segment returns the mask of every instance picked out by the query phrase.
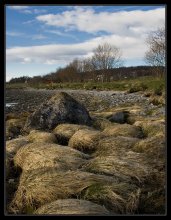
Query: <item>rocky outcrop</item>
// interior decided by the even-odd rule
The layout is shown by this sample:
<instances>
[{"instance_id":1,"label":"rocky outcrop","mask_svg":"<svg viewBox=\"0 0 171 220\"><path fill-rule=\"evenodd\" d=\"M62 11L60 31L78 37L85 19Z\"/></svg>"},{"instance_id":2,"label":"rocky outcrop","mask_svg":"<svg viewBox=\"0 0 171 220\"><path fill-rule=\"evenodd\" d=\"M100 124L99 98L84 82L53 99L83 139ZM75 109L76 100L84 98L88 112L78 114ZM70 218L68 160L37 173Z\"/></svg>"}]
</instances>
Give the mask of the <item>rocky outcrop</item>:
<instances>
[{"instance_id":1,"label":"rocky outcrop","mask_svg":"<svg viewBox=\"0 0 171 220\"><path fill-rule=\"evenodd\" d=\"M91 123L91 119L88 112L85 107L78 102L69 95L67 93L61 92L52 97L50 100L44 103L36 110L29 116L24 127L24 131L28 131L34 129L51 130L55 128L58 124L64 123L79 124L90 125Z\"/></svg>"}]
</instances>

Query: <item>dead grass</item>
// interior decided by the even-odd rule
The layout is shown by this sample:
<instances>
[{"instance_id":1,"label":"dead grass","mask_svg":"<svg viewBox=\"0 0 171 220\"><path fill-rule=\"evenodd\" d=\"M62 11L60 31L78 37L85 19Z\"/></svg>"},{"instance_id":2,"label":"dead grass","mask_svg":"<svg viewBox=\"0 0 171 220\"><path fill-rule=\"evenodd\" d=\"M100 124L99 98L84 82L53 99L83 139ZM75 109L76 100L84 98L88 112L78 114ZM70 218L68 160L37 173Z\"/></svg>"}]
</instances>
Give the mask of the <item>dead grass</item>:
<instances>
[{"instance_id":1,"label":"dead grass","mask_svg":"<svg viewBox=\"0 0 171 220\"><path fill-rule=\"evenodd\" d=\"M85 129L90 127L84 125L68 124L61 124L57 126L53 131L53 132L55 135L59 144L66 145L67 145L69 140L75 133L77 131L81 129Z\"/></svg>"},{"instance_id":2,"label":"dead grass","mask_svg":"<svg viewBox=\"0 0 171 220\"><path fill-rule=\"evenodd\" d=\"M84 200L72 199L63 199L61 200L57 200L53 202L43 206L38 209L33 213L36 214L46 214L71 215L109 215L109 211L106 210L105 207L99 205L89 201Z\"/></svg>"},{"instance_id":3,"label":"dead grass","mask_svg":"<svg viewBox=\"0 0 171 220\"><path fill-rule=\"evenodd\" d=\"M150 170L148 166L147 167L145 162L144 164L144 160L143 156L137 153L130 151L129 151L124 154L120 155L120 157L117 156L119 155L105 156L101 156L91 159L82 169L89 172L101 174L108 175L112 176L118 179L118 181L130 182L132 184L136 184L140 185L148 175Z\"/></svg>"},{"instance_id":4,"label":"dead grass","mask_svg":"<svg viewBox=\"0 0 171 220\"><path fill-rule=\"evenodd\" d=\"M158 133L162 133L165 134L165 122L162 118L162 120L144 120L136 121L134 124L134 125L139 126L142 128L143 132L145 137L151 137L157 135Z\"/></svg>"},{"instance_id":5,"label":"dead grass","mask_svg":"<svg viewBox=\"0 0 171 220\"><path fill-rule=\"evenodd\" d=\"M93 184L98 183L108 184L116 181L112 178L100 175L97 175L85 172L77 171L58 172L56 169L37 169L39 170L34 170L27 172L23 172L20 178L20 182L14 198L9 207L9 211L15 213L22 213L26 207L33 207L33 209L38 208L43 205L51 202L58 199L63 199L70 198L75 195L75 196L85 189Z\"/></svg>"},{"instance_id":6,"label":"dead grass","mask_svg":"<svg viewBox=\"0 0 171 220\"><path fill-rule=\"evenodd\" d=\"M28 136L22 136L24 137L20 137L12 140L6 141L6 152L12 155L13 155L17 152L19 148L29 143L29 141L27 137Z\"/></svg>"},{"instance_id":7,"label":"dead grass","mask_svg":"<svg viewBox=\"0 0 171 220\"><path fill-rule=\"evenodd\" d=\"M111 136L103 138L99 141L99 143L96 152L93 154L96 156L108 156L115 155L113 156L120 155L125 155L123 154L133 148L133 146L140 140L137 138L129 137L119 136L115 137Z\"/></svg>"},{"instance_id":8,"label":"dead grass","mask_svg":"<svg viewBox=\"0 0 171 220\"><path fill-rule=\"evenodd\" d=\"M104 129L104 132L103 130L102 135L109 136L123 136L130 137L141 138L143 137L143 133L141 128L137 126L128 124L115 124L113 125L108 127Z\"/></svg>"},{"instance_id":9,"label":"dead grass","mask_svg":"<svg viewBox=\"0 0 171 220\"><path fill-rule=\"evenodd\" d=\"M65 146L61 146L56 144L52 144L40 142L41 143L33 143L26 145L22 148L20 148L14 158L14 162L15 166L19 166L24 171L28 171L36 169L45 168L56 168L56 169L65 171L68 170L75 170L77 169L85 163L88 156L76 150Z\"/></svg>"},{"instance_id":10,"label":"dead grass","mask_svg":"<svg viewBox=\"0 0 171 220\"><path fill-rule=\"evenodd\" d=\"M154 95L152 95L149 100L149 102L153 104L154 105L158 106L161 105L165 105L165 99L164 95L160 96Z\"/></svg>"},{"instance_id":11,"label":"dead grass","mask_svg":"<svg viewBox=\"0 0 171 220\"><path fill-rule=\"evenodd\" d=\"M21 134L21 130L23 127L25 123L26 119L27 118L20 118L16 119L10 119L6 121L6 139L12 138L11 139L16 137Z\"/></svg>"},{"instance_id":12,"label":"dead grass","mask_svg":"<svg viewBox=\"0 0 171 220\"><path fill-rule=\"evenodd\" d=\"M13 163L13 158L17 151L23 146L27 145L29 142L27 138L28 137L19 137L21 138L17 138L9 141L6 141L6 147L5 145L6 150L5 159L5 169L6 177L7 179L11 177L12 179L15 175L16 177L15 172L17 172L17 170Z\"/></svg>"},{"instance_id":13,"label":"dead grass","mask_svg":"<svg viewBox=\"0 0 171 220\"><path fill-rule=\"evenodd\" d=\"M68 146L87 153L91 153L95 151L98 145L98 143L101 137L101 132L96 130L84 129L77 131L71 138L69 141Z\"/></svg>"},{"instance_id":14,"label":"dead grass","mask_svg":"<svg viewBox=\"0 0 171 220\"><path fill-rule=\"evenodd\" d=\"M133 213L137 210L139 202L139 193L137 193L141 190L135 186L136 185L125 183L114 183L109 186L100 184L94 184L86 189L83 193L83 198L105 206L111 213L116 214L129 214Z\"/></svg>"},{"instance_id":15,"label":"dead grass","mask_svg":"<svg viewBox=\"0 0 171 220\"><path fill-rule=\"evenodd\" d=\"M31 142L42 143L40 142L49 143L56 143L57 141L55 135L52 133L42 131L36 130L32 130L27 137L29 138L27 139Z\"/></svg>"},{"instance_id":16,"label":"dead grass","mask_svg":"<svg viewBox=\"0 0 171 220\"><path fill-rule=\"evenodd\" d=\"M95 129L103 131L101 130L103 130L108 127L112 125L112 124L113 123L108 120L104 118L98 117L92 117L92 125Z\"/></svg>"},{"instance_id":17,"label":"dead grass","mask_svg":"<svg viewBox=\"0 0 171 220\"><path fill-rule=\"evenodd\" d=\"M141 140L135 144L135 146L133 148L134 151L137 152L141 153L148 152L152 151L152 152L156 154L156 147L161 148L163 148L164 150L165 138L164 134L160 133L157 134L157 135L147 138L143 140Z\"/></svg>"}]
</instances>

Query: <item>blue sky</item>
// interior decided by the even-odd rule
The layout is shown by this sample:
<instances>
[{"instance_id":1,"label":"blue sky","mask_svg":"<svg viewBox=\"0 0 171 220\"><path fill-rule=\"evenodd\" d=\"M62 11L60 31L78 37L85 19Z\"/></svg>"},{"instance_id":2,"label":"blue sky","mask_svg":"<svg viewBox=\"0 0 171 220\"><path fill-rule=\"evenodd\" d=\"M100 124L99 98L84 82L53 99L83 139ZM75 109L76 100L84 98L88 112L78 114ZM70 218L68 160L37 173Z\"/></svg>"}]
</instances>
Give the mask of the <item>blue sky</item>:
<instances>
[{"instance_id":1,"label":"blue sky","mask_svg":"<svg viewBox=\"0 0 171 220\"><path fill-rule=\"evenodd\" d=\"M133 5L117 6L113 5L107 6L100 5L96 6L78 5L73 6L69 5L62 6L62 5L51 6L21 5L8 5L6 8L6 79L7 81L14 77L19 77L25 75L30 76L46 74L56 70L57 68L65 66L75 58L83 59L92 55L92 51L100 44L107 42L120 48L122 52L122 56L124 60L124 66L130 66L145 65L144 59L144 55L147 48L145 41L148 33L165 24L165 6L143 6Z\"/></svg>"}]
</instances>

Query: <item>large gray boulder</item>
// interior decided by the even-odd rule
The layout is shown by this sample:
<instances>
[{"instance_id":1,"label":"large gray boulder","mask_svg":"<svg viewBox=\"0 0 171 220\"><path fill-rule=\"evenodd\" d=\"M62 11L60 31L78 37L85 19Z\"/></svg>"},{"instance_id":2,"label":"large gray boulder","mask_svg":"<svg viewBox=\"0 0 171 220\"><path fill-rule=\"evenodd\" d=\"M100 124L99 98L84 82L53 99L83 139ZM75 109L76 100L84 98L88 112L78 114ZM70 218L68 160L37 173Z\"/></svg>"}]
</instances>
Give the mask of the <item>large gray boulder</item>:
<instances>
[{"instance_id":1,"label":"large gray boulder","mask_svg":"<svg viewBox=\"0 0 171 220\"><path fill-rule=\"evenodd\" d=\"M54 96L48 101L44 103L28 117L23 130L25 131L29 131L33 129L47 130L51 130L55 128L58 124L64 123L79 124L90 125L91 123L91 119L88 112L83 105L82 105L65 92L60 92Z\"/></svg>"}]
</instances>

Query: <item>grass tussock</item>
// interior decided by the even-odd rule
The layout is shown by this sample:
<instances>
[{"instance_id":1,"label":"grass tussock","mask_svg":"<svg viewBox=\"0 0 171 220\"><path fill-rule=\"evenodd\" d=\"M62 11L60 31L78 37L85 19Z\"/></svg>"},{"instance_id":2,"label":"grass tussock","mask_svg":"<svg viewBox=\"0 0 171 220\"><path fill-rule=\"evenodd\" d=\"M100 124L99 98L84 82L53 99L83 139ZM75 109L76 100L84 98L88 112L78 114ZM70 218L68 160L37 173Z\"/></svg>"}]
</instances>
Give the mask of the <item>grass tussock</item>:
<instances>
[{"instance_id":1,"label":"grass tussock","mask_svg":"<svg viewBox=\"0 0 171 220\"><path fill-rule=\"evenodd\" d=\"M32 207L36 209L43 205L51 202L58 199L63 199L70 198L77 195L82 191L93 184L98 183L105 183L107 184L116 181L112 178L100 175L96 175L91 173L78 171L59 172L55 169L37 169L39 170L34 170L27 172L23 172L20 178L20 182L14 198L11 203L9 207L9 211L13 213L23 213L25 207Z\"/></svg>"},{"instance_id":2,"label":"grass tussock","mask_svg":"<svg viewBox=\"0 0 171 220\"><path fill-rule=\"evenodd\" d=\"M150 97L149 102L156 106L161 106L165 105L165 97L163 96L154 95Z\"/></svg>"},{"instance_id":3,"label":"grass tussock","mask_svg":"<svg viewBox=\"0 0 171 220\"><path fill-rule=\"evenodd\" d=\"M6 152L11 154L12 155L13 155L17 152L19 148L29 143L29 142L28 138L23 136L24 137L21 137L7 141L6 142Z\"/></svg>"},{"instance_id":4,"label":"grass tussock","mask_svg":"<svg viewBox=\"0 0 171 220\"><path fill-rule=\"evenodd\" d=\"M56 144L42 143L33 143L26 145L22 148L19 149L14 158L14 162L15 166L21 167L23 171L28 171L43 168L54 168L60 170L66 171L67 170L73 170L77 169L85 163L88 156L74 149L68 147L62 146Z\"/></svg>"},{"instance_id":5,"label":"grass tussock","mask_svg":"<svg viewBox=\"0 0 171 220\"><path fill-rule=\"evenodd\" d=\"M96 151L94 154L96 156L108 156L115 155L113 156L120 155L124 155L124 153L130 150L139 140L138 138L129 137L119 136L115 137L109 136L110 137L106 137L100 140Z\"/></svg>"},{"instance_id":6,"label":"grass tussock","mask_svg":"<svg viewBox=\"0 0 171 220\"><path fill-rule=\"evenodd\" d=\"M85 129L89 127L84 125L70 124L61 124L57 126L53 131L53 132L55 135L57 139L57 141L58 143L63 145L67 145L69 140L75 133L76 132L81 129Z\"/></svg>"},{"instance_id":7,"label":"grass tussock","mask_svg":"<svg viewBox=\"0 0 171 220\"><path fill-rule=\"evenodd\" d=\"M134 124L134 125L139 126L142 128L143 132L145 137L151 137L156 135L160 133L161 133L165 134L165 121L163 120L150 120L152 121L146 120L142 120L140 121L136 121Z\"/></svg>"},{"instance_id":8,"label":"grass tussock","mask_svg":"<svg viewBox=\"0 0 171 220\"><path fill-rule=\"evenodd\" d=\"M69 141L68 146L87 153L93 153L96 149L99 141L101 137L101 132L96 130L85 129L77 131L74 135L73 135Z\"/></svg>"},{"instance_id":9,"label":"grass tussock","mask_svg":"<svg viewBox=\"0 0 171 220\"><path fill-rule=\"evenodd\" d=\"M139 140L141 141L137 142L133 148L134 151L137 152L141 153L148 152L153 151L151 152L155 153L156 147L161 148L163 148L164 150L165 138L164 134L160 133L156 135L145 139L143 140Z\"/></svg>"},{"instance_id":10,"label":"grass tussock","mask_svg":"<svg viewBox=\"0 0 171 220\"><path fill-rule=\"evenodd\" d=\"M102 130L101 131L108 127L112 125L112 124L113 123L108 120L104 118L98 117L93 117L92 122L93 120L92 124L92 128L93 127L98 130Z\"/></svg>"},{"instance_id":11,"label":"grass tussock","mask_svg":"<svg viewBox=\"0 0 171 220\"><path fill-rule=\"evenodd\" d=\"M130 182L136 184L141 184L148 174L149 170L148 166L145 165L143 157L137 153L133 152L130 151L119 157L117 156L119 155L105 156L99 156L92 159L84 166L83 165L84 170L94 173L109 175L114 177L118 179L118 181L123 181Z\"/></svg>"},{"instance_id":12,"label":"grass tussock","mask_svg":"<svg viewBox=\"0 0 171 220\"><path fill-rule=\"evenodd\" d=\"M94 202L103 205L113 214L127 214L134 213L138 206L139 202L139 188L132 184L125 183L121 183L117 182L107 186L108 185L98 184L94 184L89 187L82 192L82 196L83 198Z\"/></svg>"},{"instance_id":13,"label":"grass tussock","mask_svg":"<svg viewBox=\"0 0 171 220\"><path fill-rule=\"evenodd\" d=\"M128 137L143 138L143 133L141 128L137 126L128 124L115 124L111 126L104 129L104 131L102 133L103 135L108 136L124 136Z\"/></svg>"},{"instance_id":14,"label":"grass tussock","mask_svg":"<svg viewBox=\"0 0 171 220\"><path fill-rule=\"evenodd\" d=\"M41 207L34 212L34 214L49 214L70 215L108 215L109 213L109 211L104 207L89 201L84 200L72 199L64 199L60 200L57 200L51 203L45 205Z\"/></svg>"},{"instance_id":15,"label":"grass tussock","mask_svg":"<svg viewBox=\"0 0 171 220\"><path fill-rule=\"evenodd\" d=\"M10 119L6 121L6 139L10 139L18 137L21 133L22 129L24 126L26 119L27 118L19 118L17 119Z\"/></svg>"},{"instance_id":16,"label":"grass tussock","mask_svg":"<svg viewBox=\"0 0 171 220\"><path fill-rule=\"evenodd\" d=\"M42 142L47 143L56 143L57 141L55 135L52 133L42 131L36 130L32 130L27 137L29 138L27 139L31 142L40 143Z\"/></svg>"}]
</instances>

